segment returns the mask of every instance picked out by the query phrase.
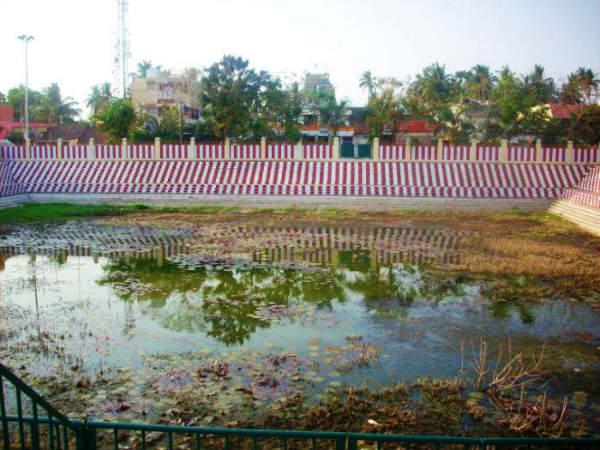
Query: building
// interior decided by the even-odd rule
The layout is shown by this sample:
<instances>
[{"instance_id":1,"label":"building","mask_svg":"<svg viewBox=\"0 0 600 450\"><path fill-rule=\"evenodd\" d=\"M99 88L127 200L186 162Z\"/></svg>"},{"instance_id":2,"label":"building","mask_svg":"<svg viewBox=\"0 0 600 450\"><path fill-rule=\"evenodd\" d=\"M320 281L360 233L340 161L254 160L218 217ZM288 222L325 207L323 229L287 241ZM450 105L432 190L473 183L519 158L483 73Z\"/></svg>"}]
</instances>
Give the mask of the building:
<instances>
[{"instance_id":1,"label":"building","mask_svg":"<svg viewBox=\"0 0 600 450\"><path fill-rule=\"evenodd\" d=\"M303 92L306 98L309 99L321 96L335 96L335 89L329 79L329 74L325 73L307 73L305 76L303 88Z\"/></svg>"},{"instance_id":2,"label":"building","mask_svg":"<svg viewBox=\"0 0 600 450\"><path fill-rule=\"evenodd\" d=\"M328 141L332 135L332 128L324 125L320 119L318 102L331 95L335 96L335 90L327 73L314 74L309 73L305 75L303 90L305 98L304 109L301 118L302 123L301 132L304 141L309 142L323 143ZM425 120L406 120L397 124L396 129L385 130L381 139L381 143L395 143L404 144L408 138L414 143L430 144L434 139L436 129L435 125ZM344 112L345 118L344 123L336 130L342 144L350 144L361 145L369 142L369 131L367 123L367 108L363 106L353 107L348 106Z\"/></svg>"},{"instance_id":3,"label":"building","mask_svg":"<svg viewBox=\"0 0 600 450\"><path fill-rule=\"evenodd\" d=\"M13 132L17 133L21 136L23 135L25 126L24 122L14 120L14 113L12 105L8 104L0 104L0 139L7 139ZM30 122L29 125L30 134L31 138L36 138L38 134L45 132L48 127L48 123L42 123Z\"/></svg>"},{"instance_id":4,"label":"building","mask_svg":"<svg viewBox=\"0 0 600 450\"><path fill-rule=\"evenodd\" d=\"M134 75L131 88L132 102L136 110L145 112L153 116L158 117L163 107L173 107L180 108L185 122L195 122L200 118L201 110L197 93L197 87L196 82L182 76L173 76L158 69L148 69L145 77Z\"/></svg>"},{"instance_id":5,"label":"building","mask_svg":"<svg viewBox=\"0 0 600 450\"><path fill-rule=\"evenodd\" d=\"M81 124L59 124L55 125L50 125L47 129L41 136L38 142L56 142L60 137L66 145L81 145L89 143L90 139L94 139L95 143L102 143L106 140L104 135L97 127Z\"/></svg>"}]
</instances>

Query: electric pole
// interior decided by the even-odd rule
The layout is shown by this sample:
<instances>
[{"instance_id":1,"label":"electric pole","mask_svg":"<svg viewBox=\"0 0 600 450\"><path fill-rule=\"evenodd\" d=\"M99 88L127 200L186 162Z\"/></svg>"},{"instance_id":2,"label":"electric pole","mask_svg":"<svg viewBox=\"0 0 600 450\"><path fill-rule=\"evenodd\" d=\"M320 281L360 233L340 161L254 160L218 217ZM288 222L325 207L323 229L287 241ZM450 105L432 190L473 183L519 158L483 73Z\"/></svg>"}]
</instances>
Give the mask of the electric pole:
<instances>
[{"instance_id":1,"label":"electric pole","mask_svg":"<svg viewBox=\"0 0 600 450\"><path fill-rule=\"evenodd\" d=\"M17 38L24 43L25 53L25 104L24 108L25 122L24 138L26 142L29 141L29 122L28 99L28 46L29 42L35 38L30 35L21 35Z\"/></svg>"}]
</instances>

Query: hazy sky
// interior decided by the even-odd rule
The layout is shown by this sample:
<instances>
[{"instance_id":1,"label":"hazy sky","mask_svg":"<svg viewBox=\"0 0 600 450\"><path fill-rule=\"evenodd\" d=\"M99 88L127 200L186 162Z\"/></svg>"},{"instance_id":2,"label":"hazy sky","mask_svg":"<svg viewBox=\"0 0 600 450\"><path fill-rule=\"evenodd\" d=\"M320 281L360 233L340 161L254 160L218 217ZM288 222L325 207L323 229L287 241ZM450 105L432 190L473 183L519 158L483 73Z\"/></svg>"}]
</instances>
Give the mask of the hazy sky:
<instances>
[{"instance_id":1,"label":"hazy sky","mask_svg":"<svg viewBox=\"0 0 600 450\"><path fill-rule=\"evenodd\" d=\"M581 65L600 71L600 0L288 0L130 0L128 25L131 43L130 71L134 71L138 62L146 58L176 71L189 66L206 67L227 53L243 56L256 68L268 70L278 75L301 78L304 71L328 71L340 97L349 97L354 106L364 103L367 95L357 86L360 74L369 68L377 76L393 76L406 80L434 61L446 64L449 71L472 67L478 63L490 65L496 71L506 64L519 73L529 71L535 62L544 65L549 74L560 80ZM30 47L30 86L38 90L56 80L65 93L83 104L91 85L111 80L117 12L117 0L0 0L0 93L20 83L24 77L23 47L17 36L24 33L36 36Z\"/></svg>"}]
</instances>

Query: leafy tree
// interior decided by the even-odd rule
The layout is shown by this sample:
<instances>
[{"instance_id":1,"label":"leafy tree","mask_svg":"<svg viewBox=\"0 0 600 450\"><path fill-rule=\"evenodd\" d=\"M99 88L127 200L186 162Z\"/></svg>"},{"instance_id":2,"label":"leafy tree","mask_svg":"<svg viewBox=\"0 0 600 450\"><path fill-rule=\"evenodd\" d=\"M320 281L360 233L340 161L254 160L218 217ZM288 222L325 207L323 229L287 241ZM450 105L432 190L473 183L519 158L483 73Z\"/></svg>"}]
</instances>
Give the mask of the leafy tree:
<instances>
[{"instance_id":1,"label":"leafy tree","mask_svg":"<svg viewBox=\"0 0 600 450\"><path fill-rule=\"evenodd\" d=\"M568 130L568 137L579 145L596 145L600 140L600 105L582 105L580 112L578 112L571 117Z\"/></svg>"},{"instance_id":2,"label":"leafy tree","mask_svg":"<svg viewBox=\"0 0 600 450\"><path fill-rule=\"evenodd\" d=\"M530 74L525 75L524 82L526 88L533 96L533 100L538 104L544 104L551 103L555 98L556 88L553 78L545 76L545 68L537 63Z\"/></svg>"},{"instance_id":3,"label":"leafy tree","mask_svg":"<svg viewBox=\"0 0 600 450\"><path fill-rule=\"evenodd\" d=\"M7 101L7 99L5 95L1 92L0 93L0 104L5 104Z\"/></svg>"},{"instance_id":4,"label":"leafy tree","mask_svg":"<svg viewBox=\"0 0 600 450\"><path fill-rule=\"evenodd\" d=\"M128 99L113 99L108 105L98 118L100 127L115 141L128 136L133 127L136 122L136 113L134 108Z\"/></svg>"},{"instance_id":5,"label":"leafy tree","mask_svg":"<svg viewBox=\"0 0 600 450\"><path fill-rule=\"evenodd\" d=\"M96 116L103 111L110 102L112 96L110 83L106 82L104 84L98 85L93 86L88 97L86 101L86 105L90 108L92 117Z\"/></svg>"},{"instance_id":6,"label":"leafy tree","mask_svg":"<svg viewBox=\"0 0 600 450\"><path fill-rule=\"evenodd\" d=\"M158 127L158 131L157 135L163 139L169 141L173 141L178 139L180 134L181 120L181 115L179 109L171 105L170 107L162 108L159 115Z\"/></svg>"},{"instance_id":7,"label":"leafy tree","mask_svg":"<svg viewBox=\"0 0 600 450\"><path fill-rule=\"evenodd\" d=\"M243 138L250 137L252 131L261 128L256 126L257 114L261 111L263 98L261 94L272 80L269 74L264 71L257 72L249 67L248 61L238 57L227 55L219 62L212 65L206 70L202 79L202 102L204 109L204 118L218 138L231 137Z\"/></svg>"},{"instance_id":8,"label":"leafy tree","mask_svg":"<svg viewBox=\"0 0 600 450\"><path fill-rule=\"evenodd\" d=\"M374 95L376 91L377 81L375 77L372 74L370 70L366 70L362 75L359 81L359 85L362 89L366 89L370 98Z\"/></svg>"},{"instance_id":9,"label":"leafy tree","mask_svg":"<svg viewBox=\"0 0 600 450\"><path fill-rule=\"evenodd\" d=\"M571 104L585 104L589 105L597 103L599 95L599 90L600 80L598 79L598 75L588 68L580 67L577 71L569 75L567 81L562 88L560 98L562 103Z\"/></svg>"},{"instance_id":10,"label":"leafy tree","mask_svg":"<svg viewBox=\"0 0 600 450\"><path fill-rule=\"evenodd\" d=\"M282 88L279 80L272 80L267 86L261 94L262 101L261 103L262 109L256 122L258 125L254 132L268 137L273 140L279 135L289 142L296 142L301 139L300 126L300 119L303 109L303 95L297 82L292 83L288 88Z\"/></svg>"},{"instance_id":11,"label":"leafy tree","mask_svg":"<svg viewBox=\"0 0 600 450\"><path fill-rule=\"evenodd\" d=\"M496 121L496 126L495 130L499 136L508 139L526 132L531 128L532 123L538 123L535 119L535 113L531 110L536 104L536 94L527 88L522 80L506 66L500 73L499 80L492 93L492 104Z\"/></svg>"},{"instance_id":12,"label":"leafy tree","mask_svg":"<svg viewBox=\"0 0 600 450\"><path fill-rule=\"evenodd\" d=\"M142 60L137 66L137 71L139 76L143 78L146 78L149 69L153 69L162 70L162 65L153 65L153 63L149 60Z\"/></svg>"},{"instance_id":13,"label":"leafy tree","mask_svg":"<svg viewBox=\"0 0 600 450\"><path fill-rule=\"evenodd\" d=\"M76 107L77 103L70 97L65 97L63 98L57 83L52 83L51 85L43 90L41 101L35 108L37 114L39 115L40 119L46 121L50 124L55 124L72 123L80 110Z\"/></svg>"},{"instance_id":14,"label":"leafy tree","mask_svg":"<svg viewBox=\"0 0 600 450\"><path fill-rule=\"evenodd\" d=\"M409 88L409 94L416 99L419 109L434 115L452 100L454 89L454 81L452 76L447 73L444 66L434 63L424 69L422 73L418 75Z\"/></svg>"},{"instance_id":15,"label":"leafy tree","mask_svg":"<svg viewBox=\"0 0 600 450\"><path fill-rule=\"evenodd\" d=\"M7 103L12 106L15 120L20 121L24 120L25 90L25 86L21 85L17 87L9 89L7 96ZM36 112L37 107L41 104L43 95L39 92L31 89L28 90L29 104L29 113L31 121L41 121L40 118Z\"/></svg>"},{"instance_id":16,"label":"leafy tree","mask_svg":"<svg viewBox=\"0 0 600 450\"><path fill-rule=\"evenodd\" d=\"M339 128L345 124L346 118L346 112L350 102L346 100L337 101L334 95L328 95L319 109L320 117L323 123L329 127L332 131L332 137L337 136Z\"/></svg>"},{"instance_id":17,"label":"leafy tree","mask_svg":"<svg viewBox=\"0 0 600 450\"><path fill-rule=\"evenodd\" d=\"M462 83L464 98L472 102L483 104L487 104L490 100L492 91L498 78L493 74L488 66L482 65L476 65L471 70L467 71L458 72L455 78L458 83Z\"/></svg>"},{"instance_id":18,"label":"leafy tree","mask_svg":"<svg viewBox=\"0 0 600 450\"><path fill-rule=\"evenodd\" d=\"M367 109L367 125L369 129L370 138L379 137L383 134L385 130L390 130L394 131L398 122L402 116L402 98L395 88L393 84L387 84L382 86L381 90L377 93L369 98Z\"/></svg>"}]
</instances>

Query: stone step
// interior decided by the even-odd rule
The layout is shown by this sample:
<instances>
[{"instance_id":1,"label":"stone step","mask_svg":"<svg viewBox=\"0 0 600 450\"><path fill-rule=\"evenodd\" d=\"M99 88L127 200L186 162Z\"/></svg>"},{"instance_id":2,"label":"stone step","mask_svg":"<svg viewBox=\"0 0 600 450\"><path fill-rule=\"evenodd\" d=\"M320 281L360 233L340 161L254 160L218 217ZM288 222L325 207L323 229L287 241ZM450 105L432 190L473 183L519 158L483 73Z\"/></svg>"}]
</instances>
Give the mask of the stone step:
<instances>
[{"instance_id":1,"label":"stone step","mask_svg":"<svg viewBox=\"0 0 600 450\"><path fill-rule=\"evenodd\" d=\"M596 212L590 211L581 207L561 204L552 207L550 211L555 210L578 217L582 220L587 220L591 222L600 220L600 212Z\"/></svg>"},{"instance_id":2,"label":"stone step","mask_svg":"<svg viewBox=\"0 0 600 450\"><path fill-rule=\"evenodd\" d=\"M552 205L550 211L559 215L575 223L593 234L600 235L600 209L582 205L566 200L559 200Z\"/></svg>"}]
</instances>

